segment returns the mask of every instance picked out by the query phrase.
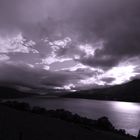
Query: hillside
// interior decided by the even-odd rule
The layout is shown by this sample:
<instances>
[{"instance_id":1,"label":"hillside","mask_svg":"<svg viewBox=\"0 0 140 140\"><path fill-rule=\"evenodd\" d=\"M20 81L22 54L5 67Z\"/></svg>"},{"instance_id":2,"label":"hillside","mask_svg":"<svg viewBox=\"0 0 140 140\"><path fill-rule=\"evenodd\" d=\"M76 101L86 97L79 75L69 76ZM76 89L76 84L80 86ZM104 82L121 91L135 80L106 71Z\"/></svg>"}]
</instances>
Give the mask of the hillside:
<instances>
[{"instance_id":1,"label":"hillside","mask_svg":"<svg viewBox=\"0 0 140 140\"><path fill-rule=\"evenodd\" d=\"M20 91L15 88L3 86L0 86L0 97L1 99L14 98L27 97L34 95L33 93L29 93Z\"/></svg>"},{"instance_id":2,"label":"hillside","mask_svg":"<svg viewBox=\"0 0 140 140\"><path fill-rule=\"evenodd\" d=\"M63 97L78 98L94 99L103 100L112 100L123 101L140 102L140 80L136 79L138 80L134 80L130 82L120 85L110 87L99 89L95 89L83 91L80 91L68 94L63 96Z\"/></svg>"},{"instance_id":3,"label":"hillside","mask_svg":"<svg viewBox=\"0 0 140 140\"><path fill-rule=\"evenodd\" d=\"M8 107L1 105L0 106L0 139L5 140L33 140L82 140L101 140L105 139L112 140L132 140L134 139L126 136L122 136L111 132L102 131L100 130L96 130L92 131L75 124L64 121L59 119L51 118L25 111L21 111Z\"/></svg>"}]
</instances>

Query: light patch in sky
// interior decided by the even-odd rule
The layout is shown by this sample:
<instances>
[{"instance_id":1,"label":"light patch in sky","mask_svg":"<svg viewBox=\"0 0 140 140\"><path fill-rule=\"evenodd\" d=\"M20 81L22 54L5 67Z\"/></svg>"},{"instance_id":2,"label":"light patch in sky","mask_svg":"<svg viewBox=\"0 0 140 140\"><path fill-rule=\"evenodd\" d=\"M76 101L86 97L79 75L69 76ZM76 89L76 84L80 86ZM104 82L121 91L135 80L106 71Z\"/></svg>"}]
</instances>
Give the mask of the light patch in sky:
<instances>
[{"instance_id":1,"label":"light patch in sky","mask_svg":"<svg viewBox=\"0 0 140 140\"><path fill-rule=\"evenodd\" d=\"M76 60L80 60L80 56L78 55L74 55L74 59Z\"/></svg>"},{"instance_id":2,"label":"light patch in sky","mask_svg":"<svg viewBox=\"0 0 140 140\"><path fill-rule=\"evenodd\" d=\"M50 70L50 67L46 65L46 66L43 67L43 69L48 70Z\"/></svg>"},{"instance_id":3,"label":"light patch in sky","mask_svg":"<svg viewBox=\"0 0 140 140\"><path fill-rule=\"evenodd\" d=\"M130 78L134 77L140 73L136 73L135 70L135 68L138 66L135 66L131 64L132 65L126 65L125 67L124 63L122 64L121 64L118 66L114 67L110 70L106 72L102 70L99 71L101 72L97 75L93 74L93 76L83 79L79 81L79 86L80 84L85 86L94 85L104 86L107 85L112 85L121 84L130 80ZM107 82L102 80L103 78L107 78L105 77L109 78L113 78L114 80L110 83Z\"/></svg>"},{"instance_id":4,"label":"light patch in sky","mask_svg":"<svg viewBox=\"0 0 140 140\"><path fill-rule=\"evenodd\" d=\"M10 57L4 54L0 54L0 62L3 61L11 60L10 59Z\"/></svg>"},{"instance_id":5,"label":"light patch in sky","mask_svg":"<svg viewBox=\"0 0 140 140\"><path fill-rule=\"evenodd\" d=\"M61 40L56 40L52 42L50 42L48 38L44 39L44 42L49 44L53 50L54 51L56 51L60 49L60 48L64 48L67 47L68 44L71 43L72 39L71 41L71 38L67 37Z\"/></svg>"},{"instance_id":6,"label":"light patch in sky","mask_svg":"<svg viewBox=\"0 0 140 140\"><path fill-rule=\"evenodd\" d=\"M65 85L63 88L67 90L72 90L70 89L75 88L75 85L73 84L67 84L69 85Z\"/></svg>"},{"instance_id":7,"label":"light patch in sky","mask_svg":"<svg viewBox=\"0 0 140 140\"><path fill-rule=\"evenodd\" d=\"M56 45L60 47L65 48L68 44L69 43L71 42L71 38L67 37L65 38L63 39L65 40L58 40L53 42L53 43L51 44Z\"/></svg>"},{"instance_id":8,"label":"light patch in sky","mask_svg":"<svg viewBox=\"0 0 140 140\"><path fill-rule=\"evenodd\" d=\"M61 62L57 62L50 65L50 70L56 71L69 70L71 67L76 65L77 63L77 62L72 60L68 60L68 61Z\"/></svg>"},{"instance_id":9,"label":"light patch in sky","mask_svg":"<svg viewBox=\"0 0 140 140\"><path fill-rule=\"evenodd\" d=\"M92 71L95 71L96 69L92 67L84 65L85 64L79 63L74 66L69 68L67 68L61 69L63 70L76 71L80 69L86 69L87 70L88 69Z\"/></svg>"},{"instance_id":10,"label":"light patch in sky","mask_svg":"<svg viewBox=\"0 0 140 140\"><path fill-rule=\"evenodd\" d=\"M100 42L96 42L92 44L93 45L86 43L88 44L80 45L78 46L79 50L80 50L85 53L85 57L88 57L96 55L95 54L95 52L97 49L100 50L103 48L103 41L98 41Z\"/></svg>"},{"instance_id":11,"label":"light patch in sky","mask_svg":"<svg viewBox=\"0 0 140 140\"><path fill-rule=\"evenodd\" d=\"M115 78L116 80L111 83L112 85L116 84L120 84L130 80L130 78L135 76L138 74L134 72L136 71L135 70L136 66L132 65L125 65L127 66L122 66L114 67L102 76L105 76Z\"/></svg>"},{"instance_id":12,"label":"light patch in sky","mask_svg":"<svg viewBox=\"0 0 140 140\"><path fill-rule=\"evenodd\" d=\"M70 67L68 65L68 64L72 66L75 64L74 58L73 57L60 55L59 57L58 53L60 49L62 49L66 48L72 40L70 39L72 38L67 37L61 40L56 40L52 42L50 42L48 38L43 39L42 42L43 40L46 44L47 42L47 47L50 47L51 49L51 53L47 55L46 53L46 57L41 60L42 62L39 64L43 65L44 69L47 69L48 71L48 68L54 71L57 71L61 69L62 68Z\"/></svg>"},{"instance_id":13,"label":"light patch in sky","mask_svg":"<svg viewBox=\"0 0 140 140\"><path fill-rule=\"evenodd\" d=\"M64 48L68 45L69 42L71 42L71 39L68 37L67 37L62 40L57 40L53 42L49 42L49 40L48 39L44 39L44 42L47 42L48 44L52 49L52 50L51 54L47 57L43 59L42 60L42 64L47 64L48 65L58 62L63 62L71 60L74 60L72 58L64 57L58 57L57 55L57 51L59 51L59 49Z\"/></svg>"},{"instance_id":14,"label":"light patch in sky","mask_svg":"<svg viewBox=\"0 0 140 140\"><path fill-rule=\"evenodd\" d=\"M100 80L99 78L98 80L98 76L97 78L94 74L92 77L81 80L79 82L80 86L82 84L83 85L87 85L85 86L91 85L95 85L104 86L106 83L105 82Z\"/></svg>"},{"instance_id":15,"label":"light patch in sky","mask_svg":"<svg viewBox=\"0 0 140 140\"><path fill-rule=\"evenodd\" d=\"M42 59L42 64L47 64L48 65L58 62L63 62L72 60L72 58L64 58L58 57L58 58L51 56L49 57L48 57L44 59Z\"/></svg>"},{"instance_id":16,"label":"light patch in sky","mask_svg":"<svg viewBox=\"0 0 140 140\"><path fill-rule=\"evenodd\" d=\"M2 37L0 37L0 53L31 53L29 52L35 53L39 53L38 51L32 48L35 44L35 42L31 41L33 40L28 41L24 38L23 37L21 33L19 33L19 34L13 37L8 37L8 36L4 38Z\"/></svg>"},{"instance_id":17,"label":"light patch in sky","mask_svg":"<svg viewBox=\"0 0 140 140\"><path fill-rule=\"evenodd\" d=\"M94 56L95 52L95 48L94 50L93 47L91 45L87 44L85 45L80 45L78 46L80 50L86 54L86 57L93 56Z\"/></svg>"},{"instance_id":18,"label":"light patch in sky","mask_svg":"<svg viewBox=\"0 0 140 140\"><path fill-rule=\"evenodd\" d=\"M55 87L54 89L62 90L73 91L77 91L73 89L76 87L75 86L75 85L71 83L71 84L64 85L63 87Z\"/></svg>"}]
</instances>

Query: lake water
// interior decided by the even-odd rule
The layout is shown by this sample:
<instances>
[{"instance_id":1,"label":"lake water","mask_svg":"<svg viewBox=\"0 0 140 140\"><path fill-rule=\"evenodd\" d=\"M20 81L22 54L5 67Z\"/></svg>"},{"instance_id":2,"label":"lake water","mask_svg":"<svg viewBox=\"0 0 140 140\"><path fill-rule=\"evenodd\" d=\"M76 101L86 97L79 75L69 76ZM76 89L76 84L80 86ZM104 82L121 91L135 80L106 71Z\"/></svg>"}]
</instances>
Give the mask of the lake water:
<instances>
[{"instance_id":1,"label":"lake water","mask_svg":"<svg viewBox=\"0 0 140 140\"><path fill-rule=\"evenodd\" d=\"M27 102L31 105L35 106L39 106L43 107L47 109L64 109L80 115L81 116L87 117L93 119L98 119L98 118L106 115L116 128L125 129L127 133L129 133L133 135L137 135L140 128L140 103L123 102L113 101L102 101L83 99L77 99L57 98L25 98L23 99L18 99L19 102L19 100L22 101Z\"/></svg>"}]
</instances>

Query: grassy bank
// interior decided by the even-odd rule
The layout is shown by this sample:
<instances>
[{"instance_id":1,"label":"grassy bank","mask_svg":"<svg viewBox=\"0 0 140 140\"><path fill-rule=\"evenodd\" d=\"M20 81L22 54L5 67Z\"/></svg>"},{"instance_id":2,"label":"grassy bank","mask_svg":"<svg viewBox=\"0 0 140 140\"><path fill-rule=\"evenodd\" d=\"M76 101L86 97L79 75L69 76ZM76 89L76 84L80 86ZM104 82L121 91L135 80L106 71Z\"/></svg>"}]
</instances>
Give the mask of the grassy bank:
<instances>
[{"instance_id":1,"label":"grassy bank","mask_svg":"<svg viewBox=\"0 0 140 140\"><path fill-rule=\"evenodd\" d=\"M125 134L122 130L117 132L111 123L105 117L95 121L96 120L92 120L85 118L83 118L77 115L74 115L67 111L62 110L52 111L46 111L45 109L37 107L31 108L26 104L22 103L23 104L17 103L8 102L0 105L0 139L3 140L32 140L30 139L37 140L90 140L101 140L105 139L112 140L131 140L135 139L135 138Z\"/></svg>"}]
</instances>

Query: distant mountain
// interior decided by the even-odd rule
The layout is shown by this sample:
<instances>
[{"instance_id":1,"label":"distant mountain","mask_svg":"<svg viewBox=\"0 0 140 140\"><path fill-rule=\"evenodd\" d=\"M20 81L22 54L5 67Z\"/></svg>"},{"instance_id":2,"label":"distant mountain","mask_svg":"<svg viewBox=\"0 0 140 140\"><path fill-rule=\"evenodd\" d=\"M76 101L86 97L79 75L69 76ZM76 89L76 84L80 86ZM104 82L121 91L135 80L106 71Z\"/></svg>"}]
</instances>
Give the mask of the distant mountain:
<instances>
[{"instance_id":1,"label":"distant mountain","mask_svg":"<svg viewBox=\"0 0 140 140\"><path fill-rule=\"evenodd\" d=\"M25 97L33 95L33 94L20 91L15 88L3 86L0 86L0 98L4 99L9 98L14 98Z\"/></svg>"},{"instance_id":2,"label":"distant mountain","mask_svg":"<svg viewBox=\"0 0 140 140\"><path fill-rule=\"evenodd\" d=\"M63 97L78 98L92 99L103 100L112 100L121 101L125 101L140 102L140 79L135 79L137 80L134 80L130 82L120 85L118 85L110 87L98 89L87 90L85 91L80 91L68 94L63 96Z\"/></svg>"}]
</instances>

